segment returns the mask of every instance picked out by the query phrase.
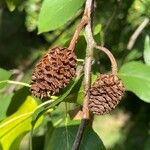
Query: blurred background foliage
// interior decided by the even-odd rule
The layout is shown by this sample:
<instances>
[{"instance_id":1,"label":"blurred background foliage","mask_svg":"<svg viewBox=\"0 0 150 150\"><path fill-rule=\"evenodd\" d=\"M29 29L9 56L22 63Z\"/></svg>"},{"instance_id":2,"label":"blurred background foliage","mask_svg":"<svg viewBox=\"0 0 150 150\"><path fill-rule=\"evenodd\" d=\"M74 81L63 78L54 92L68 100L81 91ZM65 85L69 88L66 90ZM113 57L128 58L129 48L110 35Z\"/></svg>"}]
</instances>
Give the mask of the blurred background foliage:
<instances>
[{"instance_id":1,"label":"blurred background foliage","mask_svg":"<svg viewBox=\"0 0 150 150\"><path fill-rule=\"evenodd\" d=\"M55 30L39 34L38 34L38 19L43 0L12 0L0 0L0 67L10 72L0 70L0 80L6 80L10 78L12 80L30 83L31 78L31 74L35 64L39 59L46 52L49 47L68 45L76 26L81 18L83 10L81 8L72 19L64 25ZM145 18L150 18L150 0L110 0L106 2L105 0L96 0L93 25L94 29L94 35L97 42L112 50L120 68L123 64L132 61L140 61L144 63L144 50L146 56L150 57L150 27L149 23L142 31L131 49L127 47L130 38L139 25L143 22ZM96 116L93 123L93 129L101 139L108 150L150 150L150 105L146 102L150 102L150 95L146 100L142 101L140 95L128 91L118 107L110 114L102 116ZM35 101L32 97L29 97L30 93L28 89L21 86L9 85L4 85L0 90L0 125L4 124L15 115L21 111L20 115L27 112L27 119L30 115L29 112L34 110L39 101L40 100ZM54 147L59 143L55 143L56 140L61 140L67 137L62 137L58 135L61 131L64 126L57 130L56 126L61 123L65 124L67 116L66 112L76 106L78 104L71 104L67 103L68 110L63 102L56 111L47 113L38 129L35 129L33 139L33 149L48 149ZM95 50L95 60L93 66L93 78L99 71L104 72L108 72L110 69L110 63L107 57ZM18 138L18 140L22 139L20 147L21 150L29 149L29 135L23 136L28 132L30 127L26 128L23 127L29 125L20 126L25 129L21 133L19 128L14 129L15 125L15 121L11 128L6 125L5 128L10 132L14 131L18 132L18 137L22 136L22 138ZM82 32L75 49L78 59L84 59L85 54L86 43ZM150 70L147 66L147 69L142 66L141 73L143 71L149 70L149 75L147 72L147 80L143 80L142 84L139 84L140 88L144 88L146 82L148 82L146 88L150 86ZM1 139L1 145L6 141L2 134ZM8 135L7 140L12 139L14 132L12 135ZM82 97L78 94L77 98L81 101ZM96 140L97 136L94 136L93 143ZM132 69L129 68L129 71L132 75ZM52 147L47 143L53 143ZM26 122L29 122L31 118L26 120ZM123 68L121 69L120 74L123 72ZM55 132L51 133L53 128ZM12 143L18 143L17 140ZM22 107L25 105L26 110ZM1 127L0 131L4 131Z\"/></svg>"}]
</instances>

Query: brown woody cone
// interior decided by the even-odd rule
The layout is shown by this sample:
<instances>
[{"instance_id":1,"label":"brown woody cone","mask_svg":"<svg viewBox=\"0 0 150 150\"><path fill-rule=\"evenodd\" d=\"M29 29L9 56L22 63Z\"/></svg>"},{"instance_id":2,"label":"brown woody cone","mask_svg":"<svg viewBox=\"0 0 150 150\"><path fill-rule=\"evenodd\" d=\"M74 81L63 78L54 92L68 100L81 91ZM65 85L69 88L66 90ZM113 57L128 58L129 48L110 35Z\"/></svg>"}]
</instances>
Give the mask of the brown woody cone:
<instances>
[{"instance_id":1,"label":"brown woody cone","mask_svg":"<svg viewBox=\"0 0 150 150\"><path fill-rule=\"evenodd\" d=\"M67 86L67 85L72 77L74 77L76 72L76 61L77 63L76 57L73 51L66 48L61 48L57 47L49 50L47 54L42 58L36 66L34 71L32 75L31 90L31 91L33 95L42 99L42 98L46 98L50 95L53 95L59 92L59 90Z\"/></svg>"},{"instance_id":2,"label":"brown woody cone","mask_svg":"<svg viewBox=\"0 0 150 150\"><path fill-rule=\"evenodd\" d=\"M91 112L98 115L102 115L108 113L114 108L116 107L116 106L122 98L124 94L124 88L121 80L115 75L112 74L108 75L104 74L99 76L93 85L90 90L90 97L89 104L89 108Z\"/></svg>"}]
</instances>

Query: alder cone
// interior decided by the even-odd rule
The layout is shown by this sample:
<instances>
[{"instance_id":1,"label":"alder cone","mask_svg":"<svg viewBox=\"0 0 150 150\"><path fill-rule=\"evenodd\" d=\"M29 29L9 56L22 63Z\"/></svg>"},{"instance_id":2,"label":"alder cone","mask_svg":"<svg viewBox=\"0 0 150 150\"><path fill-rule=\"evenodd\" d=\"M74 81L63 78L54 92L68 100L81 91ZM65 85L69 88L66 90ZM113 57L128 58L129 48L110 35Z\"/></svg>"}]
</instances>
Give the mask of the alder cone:
<instances>
[{"instance_id":1,"label":"alder cone","mask_svg":"<svg viewBox=\"0 0 150 150\"><path fill-rule=\"evenodd\" d=\"M114 108L116 107L116 106L122 98L124 94L124 90L125 90L121 80L115 75L111 74L107 75L108 74L104 74L99 76L95 82L92 87L91 86L90 93L89 108L91 112L98 115L102 115L108 113Z\"/></svg>"},{"instance_id":2,"label":"alder cone","mask_svg":"<svg viewBox=\"0 0 150 150\"><path fill-rule=\"evenodd\" d=\"M66 87L72 77L74 77L76 72L76 66L77 60L75 55L73 51L66 48L61 48L57 47L49 50L47 54L42 58L36 66L34 71L32 75L31 87L31 91L33 95L42 99L42 98L46 98L59 92L59 90Z\"/></svg>"}]
</instances>

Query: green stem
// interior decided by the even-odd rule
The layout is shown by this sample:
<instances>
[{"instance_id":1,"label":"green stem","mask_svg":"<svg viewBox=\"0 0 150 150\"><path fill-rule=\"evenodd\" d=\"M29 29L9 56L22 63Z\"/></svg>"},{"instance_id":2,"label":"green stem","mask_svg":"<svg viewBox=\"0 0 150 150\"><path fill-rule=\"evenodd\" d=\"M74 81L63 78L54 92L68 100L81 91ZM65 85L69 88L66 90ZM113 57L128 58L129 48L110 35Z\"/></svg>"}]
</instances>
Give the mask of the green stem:
<instances>
[{"instance_id":1,"label":"green stem","mask_svg":"<svg viewBox=\"0 0 150 150\"><path fill-rule=\"evenodd\" d=\"M0 81L0 84L3 83L13 84L20 85L28 87L32 87L31 86L30 84L17 81L9 80L3 80L5 81Z\"/></svg>"}]
</instances>

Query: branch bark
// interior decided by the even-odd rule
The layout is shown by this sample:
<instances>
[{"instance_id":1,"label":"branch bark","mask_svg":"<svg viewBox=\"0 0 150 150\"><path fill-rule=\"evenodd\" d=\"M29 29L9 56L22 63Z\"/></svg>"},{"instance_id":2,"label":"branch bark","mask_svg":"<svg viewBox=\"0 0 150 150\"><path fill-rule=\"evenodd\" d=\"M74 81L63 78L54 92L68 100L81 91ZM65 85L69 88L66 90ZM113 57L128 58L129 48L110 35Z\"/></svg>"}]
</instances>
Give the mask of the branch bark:
<instances>
[{"instance_id":1,"label":"branch bark","mask_svg":"<svg viewBox=\"0 0 150 150\"><path fill-rule=\"evenodd\" d=\"M80 23L76 29L76 30L70 43L68 49L74 50L76 43L80 33L83 28L88 22L88 17L84 15L83 16L83 17Z\"/></svg>"},{"instance_id":2,"label":"branch bark","mask_svg":"<svg viewBox=\"0 0 150 150\"><path fill-rule=\"evenodd\" d=\"M109 58L111 62L112 70L112 74L116 75L117 73L117 64L115 59L112 53L106 48L102 46L98 46L95 41L93 37L91 22L91 15L93 7L94 0L87 0L86 3L85 7L84 16L87 16L88 18L88 23L85 27L85 36L87 44L86 53L86 55L84 63L85 63L84 68L84 95L85 93L84 99L83 106L82 110L83 114L80 126L79 126L77 134L75 138L74 144L73 145L72 150L78 150L81 142L84 131L85 128L91 118L88 106L89 102L90 95L89 90L91 86L91 70L93 55L93 49L95 48L100 50L106 54Z\"/></svg>"},{"instance_id":3,"label":"branch bark","mask_svg":"<svg viewBox=\"0 0 150 150\"><path fill-rule=\"evenodd\" d=\"M84 14L88 19L88 23L85 28L85 36L87 44L86 53L86 57L84 63L85 61L84 70L84 91L85 97L84 95L83 109L82 107L83 114L80 126L79 127L75 140L73 145L72 150L78 150L81 142L84 130L90 118L90 115L88 107L89 99L89 90L91 83L91 67L93 55L93 51L95 44L95 42L92 34L91 23L91 14L93 6L93 0L87 0L86 2Z\"/></svg>"},{"instance_id":4,"label":"branch bark","mask_svg":"<svg viewBox=\"0 0 150 150\"><path fill-rule=\"evenodd\" d=\"M130 38L128 44L127 45L127 49L131 50L133 47L137 39L144 29L149 23L150 22L149 18L145 18L144 20L140 25L135 31Z\"/></svg>"},{"instance_id":5,"label":"branch bark","mask_svg":"<svg viewBox=\"0 0 150 150\"><path fill-rule=\"evenodd\" d=\"M85 95L83 105L83 119L89 119L90 116L89 115L88 102L89 104L89 90L91 82L91 67L93 55L93 51L95 44L95 43L92 32L91 23L91 14L93 6L93 0L87 0L85 8L85 14L88 16L89 20L89 21L85 28L85 36L87 44L86 53L85 63L84 70L84 91Z\"/></svg>"},{"instance_id":6,"label":"branch bark","mask_svg":"<svg viewBox=\"0 0 150 150\"><path fill-rule=\"evenodd\" d=\"M112 72L113 75L117 75L118 70L117 63L112 53L106 48L105 47L96 45L95 48L96 48L105 53L109 58L111 62L111 66Z\"/></svg>"}]
</instances>

